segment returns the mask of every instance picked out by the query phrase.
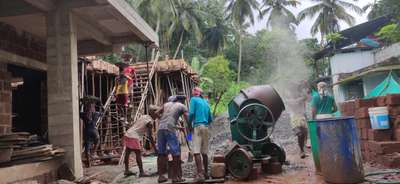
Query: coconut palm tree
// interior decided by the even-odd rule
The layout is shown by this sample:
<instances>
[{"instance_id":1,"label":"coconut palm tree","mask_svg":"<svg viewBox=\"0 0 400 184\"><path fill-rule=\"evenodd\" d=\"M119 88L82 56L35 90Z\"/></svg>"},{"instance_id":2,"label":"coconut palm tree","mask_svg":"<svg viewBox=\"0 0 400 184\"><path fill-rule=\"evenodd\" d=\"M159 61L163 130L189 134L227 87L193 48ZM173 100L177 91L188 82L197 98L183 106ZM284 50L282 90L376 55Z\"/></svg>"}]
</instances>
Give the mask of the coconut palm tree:
<instances>
[{"instance_id":1,"label":"coconut palm tree","mask_svg":"<svg viewBox=\"0 0 400 184\"><path fill-rule=\"evenodd\" d=\"M211 54L215 54L222 50L224 47L226 40L226 35L228 35L231 31L230 27L223 20L219 18L216 18L215 23L216 24L211 27L207 28L204 33L203 46L205 46L209 50Z\"/></svg>"},{"instance_id":2,"label":"coconut palm tree","mask_svg":"<svg viewBox=\"0 0 400 184\"><path fill-rule=\"evenodd\" d=\"M142 17L154 28L156 33L161 37L159 38L164 38L162 35L166 34L161 30L165 30L170 25L173 20L173 18L176 14L175 4L170 0L143 0L139 1L129 0L128 1L132 6L136 7ZM160 39L160 46L164 51L168 53L169 49L169 44L167 39ZM154 59L155 55L155 49L153 49L151 58Z\"/></svg>"},{"instance_id":3,"label":"coconut palm tree","mask_svg":"<svg viewBox=\"0 0 400 184\"><path fill-rule=\"evenodd\" d=\"M294 31L295 27L298 23L298 22L295 16L288 8L289 7L297 7L301 3L297 0L263 0L263 5L262 14L263 16L268 14L269 15L267 21L267 27L272 28L278 27L279 28L288 28L293 31Z\"/></svg>"},{"instance_id":4,"label":"coconut palm tree","mask_svg":"<svg viewBox=\"0 0 400 184\"><path fill-rule=\"evenodd\" d=\"M343 21L349 25L354 25L355 21L355 18L347 12L347 8L348 9L362 15L363 10L355 4L341 0L312 0L320 3L316 4L303 10L299 13L297 19L302 22L306 18L312 18L318 15L314 23L311 28L311 33L314 37L318 32L321 34L321 44L323 44L325 36L330 33L340 31L339 21Z\"/></svg>"},{"instance_id":5,"label":"coconut palm tree","mask_svg":"<svg viewBox=\"0 0 400 184\"><path fill-rule=\"evenodd\" d=\"M198 44L200 44L202 40L202 35L200 26L202 21L200 14L205 14L199 7L196 1L188 0L173 0L176 11L176 15L174 20L170 26L168 32L168 37L179 36L178 41L179 39L173 58L175 59L180 50L181 50L182 44L185 34L189 35L193 34Z\"/></svg>"},{"instance_id":6,"label":"coconut palm tree","mask_svg":"<svg viewBox=\"0 0 400 184\"><path fill-rule=\"evenodd\" d=\"M237 82L239 83L240 82L240 78L242 59L242 33L246 30L242 28L246 23L248 21L252 24L254 24L254 20L255 18L253 13L254 9L259 11L259 3L255 0L228 0L226 11L227 15L227 19L228 19L232 21L234 26L238 33L239 48L238 67ZM261 16L261 11L260 14Z\"/></svg>"}]
</instances>

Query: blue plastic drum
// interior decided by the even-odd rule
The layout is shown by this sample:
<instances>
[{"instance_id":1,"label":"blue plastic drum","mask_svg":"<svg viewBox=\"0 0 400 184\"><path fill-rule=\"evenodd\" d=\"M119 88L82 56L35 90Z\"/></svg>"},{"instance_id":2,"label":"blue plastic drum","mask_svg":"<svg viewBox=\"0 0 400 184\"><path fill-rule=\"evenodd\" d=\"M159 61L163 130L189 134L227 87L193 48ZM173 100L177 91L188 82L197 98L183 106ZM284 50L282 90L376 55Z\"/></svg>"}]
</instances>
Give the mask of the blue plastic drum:
<instances>
[{"instance_id":1,"label":"blue plastic drum","mask_svg":"<svg viewBox=\"0 0 400 184\"><path fill-rule=\"evenodd\" d=\"M360 146L360 142L357 131L354 119L352 118L335 118L331 119L317 120L317 131L319 151L320 161L322 174L325 180L326 181L332 183L358 183L363 181L364 175L362 159Z\"/></svg>"}]
</instances>

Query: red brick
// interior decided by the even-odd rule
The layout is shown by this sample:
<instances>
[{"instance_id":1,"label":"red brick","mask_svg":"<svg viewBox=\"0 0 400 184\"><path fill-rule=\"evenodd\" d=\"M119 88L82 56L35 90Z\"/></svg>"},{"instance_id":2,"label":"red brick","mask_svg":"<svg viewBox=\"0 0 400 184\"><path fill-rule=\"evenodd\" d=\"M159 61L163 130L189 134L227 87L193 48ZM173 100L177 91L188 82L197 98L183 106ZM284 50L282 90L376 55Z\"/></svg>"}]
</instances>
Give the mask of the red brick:
<instances>
[{"instance_id":1,"label":"red brick","mask_svg":"<svg viewBox=\"0 0 400 184\"><path fill-rule=\"evenodd\" d=\"M361 139L364 140L368 140L368 129L362 128L361 130L360 128L361 134Z\"/></svg>"},{"instance_id":2,"label":"red brick","mask_svg":"<svg viewBox=\"0 0 400 184\"><path fill-rule=\"evenodd\" d=\"M386 102L386 96L379 96L378 98L377 96L376 105L381 107L382 106L386 106L387 105Z\"/></svg>"},{"instance_id":3,"label":"red brick","mask_svg":"<svg viewBox=\"0 0 400 184\"><path fill-rule=\"evenodd\" d=\"M11 73L7 72L0 72L0 79L10 80L11 78Z\"/></svg>"},{"instance_id":4,"label":"red brick","mask_svg":"<svg viewBox=\"0 0 400 184\"><path fill-rule=\"evenodd\" d=\"M393 131L389 129L385 130L369 129L368 132L368 140L379 141L390 141L392 136Z\"/></svg>"},{"instance_id":5,"label":"red brick","mask_svg":"<svg viewBox=\"0 0 400 184\"><path fill-rule=\"evenodd\" d=\"M223 163L211 163L211 177L214 178L223 178L225 175L226 167L225 169L225 164Z\"/></svg>"},{"instance_id":6,"label":"red brick","mask_svg":"<svg viewBox=\"0 0 400 184\"><path fill-rule=\"evenodd\" d=\"M11 91L12 90L11 83L10 81L5 81L3 84L3 90L7 91Z\"/></svg>"},{"instance_id":7,"label":"red brick","mask_svg":"<svg viewBox=\"0 0 400 184\"><path fill-rule=\"evenodd\" d=\"M3 135L11 132L11 126L5 125L0 125L0 135Z\"/></svg>"},{"instance_id":8,"label":"red brick","mask_svg":"<svg viewBox=\"0 0 400 184\"><path fill-rule=\"evenodd\" d=\"M393 129L393 139L397 141L400 141L400 129Z\"/></svg>"},{"instance_id":9,"label":"red brick","mask_svg":"<svg viewBox=\"0 0 400 184\"><path fill-rule=\"evenodd\" d=\"M355 115L356 119L367 118L369 118L368 108L367 107L364 107L360 108L356 110L356 114Z\"/></svg>"},{"instance_id":10,"label":"red brick","mask_svg":"<svg viewBox=\"0 0 400 184\"><path fill-rule=\"evenodd\" d=\"M399 168L400 166L400 153L392 153L394 154L383 155L381 156L382 158L380 163L384 166L388 168Z\"/></svg>"},{"instance_id":11,"label":"red brick","mask_svg":"<svg viewBox=\"0 0 400 184\"><path fill-rule=\"evenodd\" d=\"M392 116L390 119L390 124L393 129L399 129L400 127L400 116L396 116L396 117L393 118Z\"/></svg>"},{"instance_id":12,"label":"red brick","mask_svg":"<svg viewBox=\"0 0 400 184\"><path fill-rule=\"evenodd\" d=\"M12 98L11 100L11 92L1 92L0 95L0 102L7 102L5 103L10 102L11 102Z\"/></svg>"},{"instance_id":13,"label":"red brick","mask_svg":"<svg viewBox=\"0 0 400 184\"><path fill-rule=\"evenodd\" d=\"M387 105L400 105L400 94L388 94L386 97L386 101Z\"/></svg>"},{"instance_id":14,"label":"red brick","mask_svg":"<svg viewBox=\"0 0 400 184\"><path fill-rule=\"evenodd\" d=\"M394 106L388 106L389 115L392 116L396 116L400 115L400 106L396 106L398 105Z\"/></svg>"},{"instance_id":15,"label":"red brick","mask_svg":"<svg viewBox=\"0 0 400 184\"><path fill-rule=\"evenodd\" d=\"M5 103L4 106L4 111L2 112L6 113L10 113L11 115L12 111L12 108L11 103Z\"/></svg>"},{"instance_id":16,"label":"red brick","mask_svg":"<svg viewBox=\"0 0 400 184\"><path fill-rule=\"evenodd\" d=\"M0 114L0 124L5 125L11 125L11 114L6 114L2 113L4 114Z\"/></svg>"},{"instance_id":17,"label":"red brick","mask_svg":"<svg viewBox=\"0 0 400 184\"><path fill-rule=\"evenodd\" d=\"M213 158L213 162L216 163L225 163L225 157L222 155L214 155Z\"/></svg>"},{"instance_id":18,"label":"red brick","mask_svg":"<svg viewBox=\"0 0 400 184\"><path fill-rule=\"evenodd\" d=\"M369 141L369 148L371 151L372 152L379 155L380 154L388 154L396 152L400 152L400 141L387 141L381 142L373 141Z\"/></svg>"},{"instance_id":19,"label":"red brick","mask_svg":"<svg viewBox=\"0 0 400 184\"><path fill-rule=\"evenodd\" d=\"M355 108L357 109L359 108L366 107L368 108L376 106L376 99L374 98L370 98L372 99L356 99L354 105L355 103Z\"/></svg>"},{"instance_id":20,"label":"red brick","mask_svg":"<svg viewBox=\"0 0 400 184\"><path fill-rule=\"evenodd\" d=\"M370 119L368 118L360 118L362 119L358 119L357 118L356 123L359 129L360 128L370 129L371 127Z\"/></svg>"},{"instance_id":21,"label":"red brick","mask_svg":"<svg viewBox=\"0 0 400 184\"><path fill-rule=\"evenodd\" d=\"M340 104L340 109L343 116L354 116L356 108L355 107L355 102L353 101L347 101Z\"/></svg>"}]
</instances>

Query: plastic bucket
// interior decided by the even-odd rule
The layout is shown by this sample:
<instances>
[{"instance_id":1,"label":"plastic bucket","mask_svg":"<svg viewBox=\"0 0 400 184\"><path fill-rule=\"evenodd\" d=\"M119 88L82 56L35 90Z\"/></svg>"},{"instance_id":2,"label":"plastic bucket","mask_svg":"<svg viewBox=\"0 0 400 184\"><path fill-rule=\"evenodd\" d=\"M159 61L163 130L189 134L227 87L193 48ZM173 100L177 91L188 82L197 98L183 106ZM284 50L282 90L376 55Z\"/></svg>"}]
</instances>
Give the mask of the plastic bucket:
<instances>
[{"instance_id":1,"label":"plastic bucket","mask_svg":"<svg viewBox=\"0 0 400 184\"><path fill-rule=\"evenodd\" d=\"M362 182L364 177L363 164L361 154L360 143L355 122L353 118L333 118L331 119L317 120L317 130L319 154L322 174L325 181L332 183L357 183Z\"/></svg>"},{"instance_id":2,"label":"plastic bucket","mask_svg":"<svg viewBox=\"0 0 400 184\"><path fill-rule=\"evenodd\" d=\"M313 120L309 121L308 120L309 137L310 137L311 149L314 163L316 172L321 172L320 158L319 155L318 139L317 132L317 122Z\"/></svg>"},{"instance_id":3,"label":"plastic bucket","mask_svg":"<svg viewBox=\"0 0 400 184\"><path fill-rule=\"evenodd\" d=\"M368 109L372 129L389 129L390 127L389 123L388 108L386 107L374 107Z\"/></svg>"}]
</instances>

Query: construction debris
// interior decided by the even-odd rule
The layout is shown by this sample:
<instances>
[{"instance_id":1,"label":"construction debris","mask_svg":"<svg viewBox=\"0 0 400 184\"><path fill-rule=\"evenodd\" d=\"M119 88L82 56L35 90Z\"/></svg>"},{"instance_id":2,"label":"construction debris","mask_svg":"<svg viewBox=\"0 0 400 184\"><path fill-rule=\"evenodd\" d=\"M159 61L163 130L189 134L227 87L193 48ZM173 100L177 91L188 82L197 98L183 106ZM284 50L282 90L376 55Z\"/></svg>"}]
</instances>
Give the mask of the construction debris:
<instances>
[{"instance_id":1,"label":"construction debris","mask_svg":"<svg viewBox=\"0 0 400 184\"><path fill-rule=\"evenodd\" d=\"M6 134L0 136L0 153L2 153L0 157L0 163L7 165L11 165L27 163L42 161L53 159L53 158L63 156L65 151L61 148L54 147L50 144L45 144L39 145L35 135L30 134L25 132L17 132L15 133Z\"/></svg>"}]
</instances>

